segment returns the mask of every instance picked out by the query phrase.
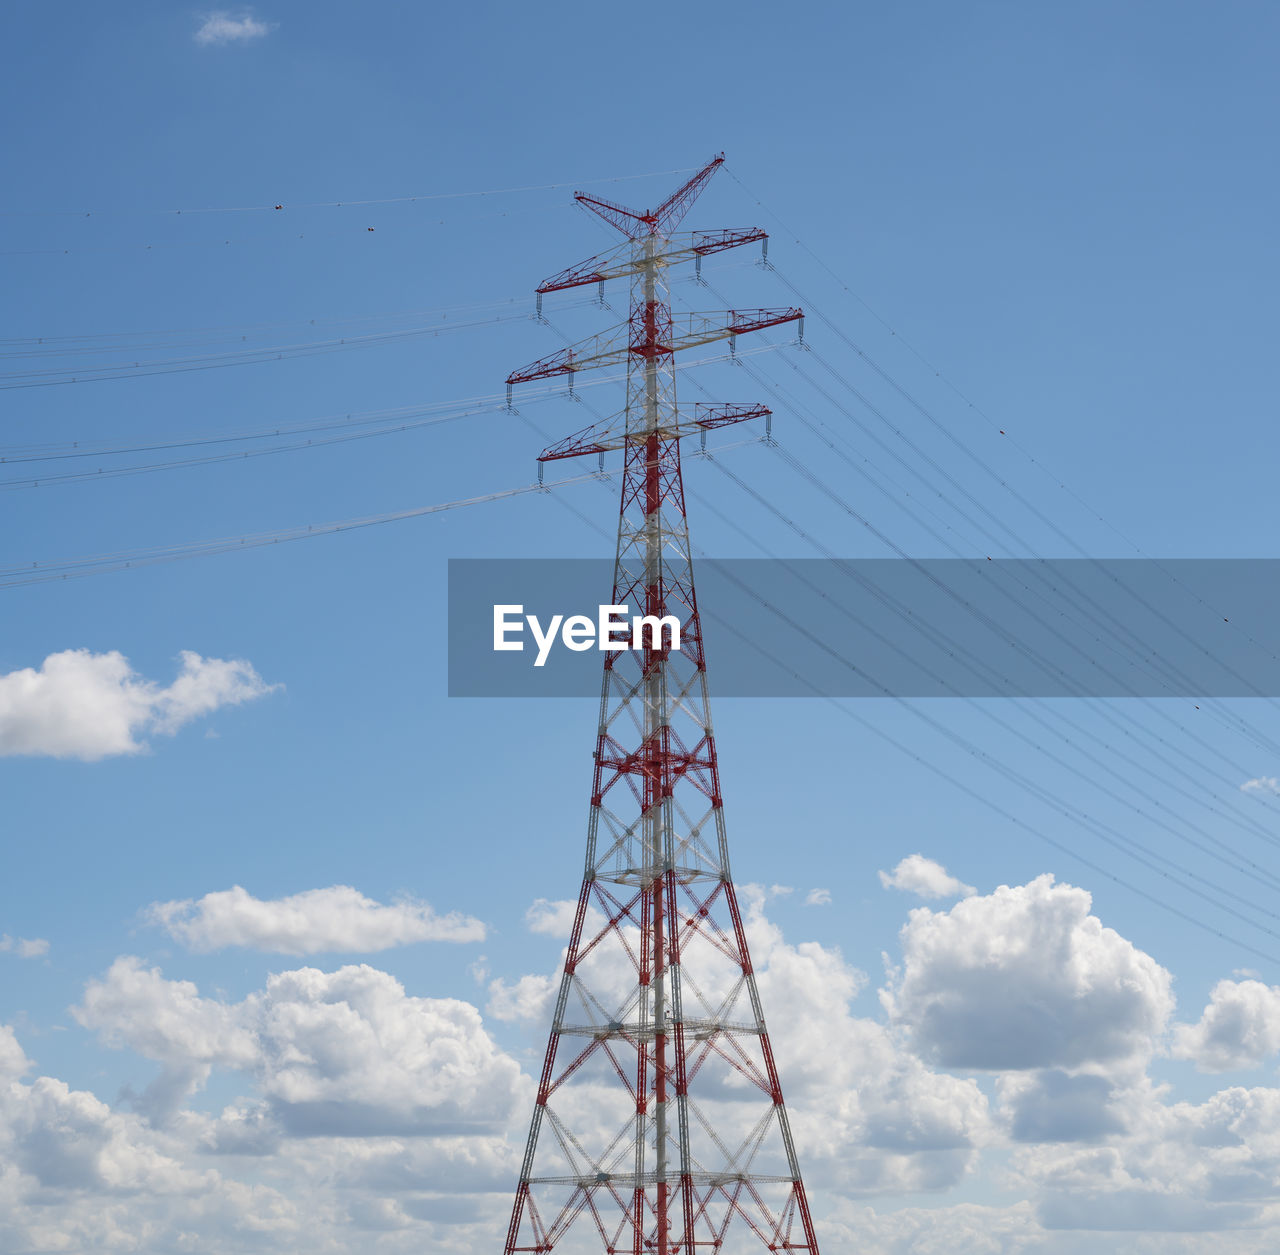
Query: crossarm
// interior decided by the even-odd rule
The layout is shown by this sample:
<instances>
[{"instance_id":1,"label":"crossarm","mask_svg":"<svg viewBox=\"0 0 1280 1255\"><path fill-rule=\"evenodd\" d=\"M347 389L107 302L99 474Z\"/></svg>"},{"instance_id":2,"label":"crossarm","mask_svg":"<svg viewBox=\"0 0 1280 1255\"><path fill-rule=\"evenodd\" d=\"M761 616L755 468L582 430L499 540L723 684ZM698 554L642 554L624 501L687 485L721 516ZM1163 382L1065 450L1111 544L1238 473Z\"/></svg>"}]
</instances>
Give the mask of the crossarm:
<instances>
[{"instance_id":1,"label":"crossarm","mask_svg":"<svg viewBox=\"0 0 1280 1255\"><path fill-rule=\"evenodd\" d=\"M630 442L647 440L649 434L643 431L628 433L626 429L626 416L625 411L601 422L593 424L547 448L538 458L539 462L547 462L622 449ZM713 404L697 403L692 412L681 410L675 424L662 426L658 431L660 438L667 440L771 415L770 408L761 404Z\"/></svg>"},{"instance_id":2,"label":"crossarm","mask_svg":"<svg viewBox=\"0 0 1280 1255\"><path fill-rule=\"evenodd\" d=\"M670 342L656 346L659 352L665 354L795 321L802 323L803 310L793 307L768 309L734 310L712 314L688 313L672 318ZM641 350L628 344L628 326L625 324L607 333L588 339L556 352L510 374L505 382L509 385L562 375L572 375L580 371L625 363L631 354Z\"/></svg>"},{"instance_id":3,"label":"crossarm","mask_svg":"<svg viewBox=\"0 0 1280 1255\"><path fill-rule=\"evenodd\" d=\"M629 276L640 272L648 262L647 258L633 256L629 245L624 245L569 267L544 281L534 290L540 295ZM767 239L767 234L762 228L737 228L710 232L678 233L668 239L666 246L656 256L662 265L671 265Z\"/></svg>"}]
</instances>

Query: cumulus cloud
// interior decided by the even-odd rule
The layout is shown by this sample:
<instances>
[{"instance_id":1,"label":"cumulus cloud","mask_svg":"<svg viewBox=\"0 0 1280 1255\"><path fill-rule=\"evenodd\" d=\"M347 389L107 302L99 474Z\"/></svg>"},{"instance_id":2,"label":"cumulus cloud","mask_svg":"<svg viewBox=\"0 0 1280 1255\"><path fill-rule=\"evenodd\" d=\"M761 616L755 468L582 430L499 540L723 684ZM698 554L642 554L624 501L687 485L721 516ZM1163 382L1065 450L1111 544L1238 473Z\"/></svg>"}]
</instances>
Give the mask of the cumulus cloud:
<instances>
[{"instance_id":1,"label":"cumulus cloud","mask_svg":"<svg viewBox=\"0 0 1280 1255\"><path fill-rule=\"evenodd\" d=\"M115 1048L129 1047L165 1066L140 1095L129 1090L123 1095L135 1109L157 1125L168 1124L187 1095L203 1086L215 1065L248 1070L257 1058L257 1047L251 1031L227 1005L201 997L196 986L188 981L165 981L159 970L145 967L139 959L119 958L104 979L89 982L81 1004L72 1013L83 1026L97 1029L103 1042Z\"/></svg>"},{"instance_id":2,"label":"cumulus cloud","mask_svg":"<svg viewBox=\"0 0 1280 1255\"><path fill-rule=\"evenodd\" d=\"M988 1131L987 1100L974 1081L932 1072L885 1026L853 1014L852 1004L867 984L867 975L849 963L838 949L811 942L789 943L765 911L775 887L747 884L739 890L743 922L792 1119L813 1182L859 1193L949 1187L964 1175ZM752 1014L741 975L704 928L682 942L684 1014L696 1021L712 1015L732 1022L750 1022ZM756 1093L720 1052L693 1046L700 1108L731 1147L749 1135L761 1115ZM580 995L579 982L610 1006L637 974L615 930L606 930L601 916L585 932L589 957L576 968L565 1015L570 1025L595 1023L603 1013L596 997ZM598 1057L575 1073L575 1083L556 1093L555 1112L589 1150L609 1141L618 1127L604 1116L625 1096L606 1058ZM560 978L538 973L511 981L489 980L487 1013L499 1019L545 1024ZM534 929L563 938L570 926L574 903L538 901L527 916ZM718 1163L720 1150L708 1143L700 1126L691 1132L699 1162ZM758 1047L746 1038L742 1058L754 1058ZM632 927L623 925L626 943L636 947ZM713 917L726 910L722 899L709 910ZM761 1150L762 1159L778 1149L768 1142Z\"/></svg>"},{"instance_id":3,"label":"cumulus cloud","mask_svg":"<svg viewBox=\"0 0 1280 1255\"><path fill-rule=\"evenodd\" d=\"M831 890L824 888L815 888L810 890L806 896L805 903L806 906L820 906L829 905L832 900Z\"/></svg>"},{"instance_id":4,"label":"cumulus cloud","mask_svg":"<svg viewBox=\"0 0 1280 1255\"><path fill-rule=\"evenodd\" d=\"M457 999L411 998L391 975L365 965L343 967L330 974L307 967L270 976L264 989L235 1004L203 997L191 982L169 980L134 957L121 957L100 980L90 982L74 1017L112 1047L126 1046L173 1070L218 1067L248 1072L282 1132L299 1136L416 1135L445 1132L465 1133L501 1128L524 1090L519 1066L496 1046L484 1030L478 1009Z\"/></svg>"},{"instance_id":5,"label":"cumulus cloud","mask_svg":"<svg viewBox=\"0 0 1280 1255\"><path fill-rule=\"evenodd\" d=\"M1124 1133L1097 1145L1037 1144L1018 1149L1011 1158L1011 1182L1037 1198L1037 1217L1048 1230L1118 1230L1151 1234L1150 1245L1124 1247L1128 1250L1229 1251L1259 1252L1276 1248L1273 1204L1280 1186L1280 1090L1227 1088L1200 1104L1164 1102L1162 1091L1144 1080L1127 1092L1113 1096L1112 1105L1123 1108ZM1153 1236L1164 1233L1204 1233L1194 1244L1173 1246ZM1227 1232L1254 1229L1256 1240L1242 1246L1228 1243Z\"/></svg>"},{"instance_id":6,"label":"cumulus cloud","mask_svg":"<svg viewBox=\"0 0 1280 1255\"><path fill-rule=\"evenodd\" d=\"M924 1057L948 1067L983 1070L1079 1067L1090 1063L1120 1065L1148 1058L1174 1006L1169 972L1091 914L1088 891L1062 884L1046 873L1023 887L1002 886L988 896L969 898L943 913L917 907L902 930L903 964L893 971L880 999L894 1022L907 1029Z\"/></svg>"},{"instance_id":7,"label":"cumulus cloud","mask_svg":"<svg viewBox=\"0 0 1280 1255\"><path fill-rule=\"evenodd\" d=\"M137 957L125 956L117 959L103 978L89 981L81 1004L72 1010L79 1023L96 1030L105 1044L115 1048L127 1046L149 1058L166 1062L187 1062L247 1069L259 1058L259 1048L250 1026L230 1005L202 997L195 983L165 979L158 968L149 968Z\"/></svg>"},{"instance_id":8,"label":"cumulus cloud","mask_svg":"<svg viewBox=\"0 0 1280 1255\"><path fill-rule=\"evenodd\" d=\"M1241 791L1274 795L1280 793L1280 778L1273 776L1262 776L1245 781L1240 787Z\"/></svg>"},{"instance_id":9,"label":"cumulus cloud","mask_svg":"<svg viewBox=\"0 0 1280 1255\"><path fill-rule=\"evenodd\" d=\"M0 1079L10 1080L22 1076L28 1069L30 1064L11 1027L0 1024Z\"/></svg>"},{"instance_id":10,"label":"cumulus cloud","mask_svg":"<svg viewBox=\"0 0 1280 1255\"><path fill-rule=\"evenodd\" d=\"M558 985L557 977L528 973L510 984L501 978L493 979L488 986L489 997L485 1013L505 1022L522 1021L543 1022L547 1020L550 1007Z\"/></svg>"},{"instance_id":11,"label":"cumulus cloud","mask_svg":"<svg viewBox=\"0 0 1280 1255\"><path fill-rule=\"evenodd\" d=\"M462 1131L501 1128L522 1092L520 1067L491 1041L474 1006L460 1000L411 998L393 977L362 964L327 973L308 968L274 975L249 1008L265 1051L259 1068L259 1085L288 1132L333 1134Z\"/></svg>"},{"instance_id":12,"label":"cumulus cloud","mask_svg":"<svg viewBox=\"0 0 1280 1255\"><path fill-rule=\"evenodd\" d=\"M129 1119L115 1113L91 1093L71 1090L63 1081L40 1076L30 1086L18 1087L21 1099L7 1121L16 1166L48 1188L89 1189L112 1193L132 1193L142 1189L160 1192L195 1189L200 1183L200 1175L130 1135Z\"/></svg>"},{"instance_id":13,"label":"cumulus cloud","mask_svg":"<svg viewBox=\"0 0 1280 1255\"><path fill-rule=\"evenodd\" d=\"M1068 1255L1067 1248L1050 1248L1034 1214L1034 1205L1027 1200L1005 1207L967 1203L946 1205L894 1207L880 1211L869 1205L835 1199L829 1204L822 1247L832 1251L857 1251L861 1255L940 1255L951 1252L963 1252L967 1255L1049 1255ZM1081 1255L1072 1247L1069 1255Z\"/></svg>"},{"instance_id":14,"label":"cumulus cloud","mask_svg":"<svg viewBox=\"0 0 1280 1255\"><path fill-rule=\"evenodd\" d=\"M930 1070L888 1026L853 1013L854 1002L867 984L866 974L848 962L839 949L814 942L790 943L766 913L766 892L744 885L745 928L793 1125L813 1184L851 1194L945 1189L963 1178L989 1133L987 1100L974 1081Z\"/></svg>"},{"instance_id":15,"label":"cumulus cloud","mask_svg":"<svg viewBox=\"0 0 1280 1255\"><path fill-rule=\"evenodd\" d=\"M526 913L525 921L531 932L566 939L570 936L577 903L572 900L551 900L539 898L530 907Z\"/></svg>"},{"instance_id":16,"label":"cumulus cloud","mask_svg":"<svg viewBox=\"0 0 1280 1255\"><path fill-rule=\"evenodd\" d=\"M223 9L205 14L194 36L195 42L208 46L218 46L236 43L246 43L265 37L276 25L262 21L247 13L234 15Z\"/></svg>"},{"instance_id":17,"label":"cumulus cloud","mask_svg":"<svg viewBox=\"0 0 1280 1255\"><path fill-rule=\"evenodd\" d=\"M1091 1073L1071 1074L1055 1068L1035 1073L1010 1075L1004 1078L1000 1087L1003 1104L1009 1116L1010 1134L1016 1143L1096 1142L1125 1130L1123 1117L1116 1103L1117 1087L1109 1077Z\"/></svg>"},{"instance_id":18,"label":"cumulus cloud","mask_svg":"<svg viewBox=\"0 0 1280 1255\"><path fill-rule=\"evenodd\" d=\"M472 942L485 939L485 926L480 920L456 913L438 916L428 904L409 898L382 905L351 887L339 885L270 900L257 899L240 886L207 894L198 900L187 899L152 904L142 913L147 921L160 926L193 951L208 952L230 947L241 947L297 956L325 952L367 953L422 941Z\"/></svg>"},{"instance_id":19,"label":"cumulus cloud","mask_svg":"<svg viewBox=\"0 0 1280 1255\"><path fill-rule=\"evenodd\" d=\"M42 957L48 953L50 943L45 939L37 938L31 939L10 937L7 933L0 936L0 953L13 953L23 958L33 958Z\"/></svg>"},{"instance_id":20,"label":"cumulus cloud","mask_svg":"<svg viewBox=\"0 0 1280 1255\"><path fill-rule=\"evenodd\" d=\"M976 893L976 889L951 876L942 865L917 853L908 856L901 860L891 873L880 871L878 875L883 887L901 890L929 899L938 899L957 896L970 897Z\"/></svg>"},{"instance_id":21,"label":"cumulus cloud","mask_svg":"<svg viewBox=\"0 0 1280 1255\"><path fill-rule=\"evenodd\" d=\"M1221 981L1211 990L1210 1001L1197 1025L1178 1025L1174 1032L1173 1057L1194 1061L1198 1069L1205 1072L1217 1072L1258 1066L1280 1051L1280 987L1269 986L1255 979Z\"/></svg>"},{"instance_id":22,"label":"cumulus cloud","mask_svg":"<svg viewBox=\"0 0 1280 1255\"><path fill-rule=\"evenodd\" d=\"M289 1198L269 1187L229 1181L202 1163L186 1140L155 1129L136 1114L111 1108L95 1095L48 1076L22 1081L30 1066L9 1029L0 1026L0 1147L0 1249L7 1251L174 1250L186 1248L197 1233L200 1249L213 1255L242 1251L248 1234L256 1249L277 1249L272 1237L285 1237L299 1226L299 1209ZM321 1230L326 1219L322 1195L311 1201Z\"/></svg>"},{"instance_id":23,"label":"cumulus cloud","mask_svg":"<svg viewBox=\"0 0 1280 1255\"><path fill-rule=\"evenodd\" d=\"M108 1045L138 1050L180 1085L184 1066L236 1072L247 1088L219 1113L185 1107L160 1123L142 1095L111 1107L52 1078L25 1079L33 1070L11 1030L0 1027L0 1250L177 1250L196 1242L210 1255L256 1250L376 1250L391 1255L426 1249L452 1255L500 1245L532 1099L530 1080L487 1034L476 1008L451 999L413 998L389 975L368 967L283 972L240 1001L212 997L138 959L121 959L87 988L76 1016ZM767 914L768 890L743 886L742 911L798 1145L824 1245L887 1255L960 1249L986 1255L1107 1249L1131 1255L1259 1255L1277 1248L1276 1197L1280 1197L1280 1090L1230 1088L1197 1103L1179 1103L1139 1071L1113 1067L1115 1032L1102 1034L1104 1062L1022 1064L979 1085L919 1057L917 1019L872 1019L854 1013L868 979L834 947L789 940ZM1045 878L938 910L917 909L904 932L903 963L887 977L893 998L934 954L927 943L950 941L963 994L991 1008L991 984L1003 982L1008 1003L1039 1002L1060 1024L1072 1058L1082 1055L1073 988L1115 1029L1111 1003L1097 992L1126 982L1138 1008L1159 1009L1159 968L1090 919L1088 894ZM489 979L490 1014L524 1015L553 989L549 976ZM742 1105L742 1089L715 1089L709 1064L697 1075L698 1106L723 1129ZM1006 1207L957 1202L946 1192L965 1182L1021 1200ZM583 1068L555 1099L578 1093L577 1119L603 1092ZM1028 946L1055 975L1038 986L1025 975ZM988 985L972 978L984 954L995 969ZM603 1069L610 1094L627 1096L617 1076ZM950 933L909 932L922 919ZM561 913L556 903L531 918L547 922ZM999 1037L1009 1024L997 1014L987 1030ZM891 1196L883 1209L856 1200Z\"/></svg>"},{"instance_id":24,"label":"cumulus cloud","mask_svg":"<svg viewBox=\"0 0 1280 1255\"><path fill-rule=\"evenodd\" d=\"M238 705L276 690L280 686L266 684L248 661L208 659L188 650L181 653L181 671L168 688L139 676L119 651L95 654L84 648L49 655L38 670L26 667L0 676L0 756L25 755L96 761L109 756L136 754L147 749L141 738L148 732L171 735L194 719L227 705Z\"/></svg>"}]
</instances>

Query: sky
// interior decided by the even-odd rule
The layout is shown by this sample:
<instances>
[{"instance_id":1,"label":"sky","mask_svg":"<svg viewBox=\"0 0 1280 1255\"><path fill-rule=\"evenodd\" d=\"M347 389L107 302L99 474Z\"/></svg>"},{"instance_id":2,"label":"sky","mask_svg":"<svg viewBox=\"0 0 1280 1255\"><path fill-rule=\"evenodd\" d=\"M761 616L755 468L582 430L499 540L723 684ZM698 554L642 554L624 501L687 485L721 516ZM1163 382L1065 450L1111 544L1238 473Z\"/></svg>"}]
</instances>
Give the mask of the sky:
<instances>
[{"instance_id":1,"label":"sky","mask_svg":"<svg viewBox=\"0 0 1280 1255\"><path fill-rule=\"evenodd\" d=\"M501 1249L585 841L595 704L586 700L460 699L447 696L447 560L609 555L619 478L456 504L532 486L540 449L621 405L617 379L528 387L503 411L506 374L624 317L626 289L558 294L533 318L536 284L612 243L572 191L651 206L719 151L727 158L685 225L767 229L769 269L752 249L724 253L672 284L676 311L803 305L804 348L787 328L739 340L739 361L702 360L681 371L681 397L769 403L775 448L736 428L684 467L695 545L710 556L1275 558L1273 347L1280 189L1273 156L1279 14L1267 3L764 5L655 7L278 3L220 10L141 0L125 6L11 4L5 16L0 515L0 832L0 1248L6 1252L454 1252ZM1265 1252L1280 1243L1280 914L1276 910L1280 721L1269 699L715 699L715 627L708 624L709 673L735 875L822 1248L871 1253ZM1101 630L1077 609L1053 611L1091 649ZM356 529L328 525L449 506Z\"/></svg>"}]
</instances>

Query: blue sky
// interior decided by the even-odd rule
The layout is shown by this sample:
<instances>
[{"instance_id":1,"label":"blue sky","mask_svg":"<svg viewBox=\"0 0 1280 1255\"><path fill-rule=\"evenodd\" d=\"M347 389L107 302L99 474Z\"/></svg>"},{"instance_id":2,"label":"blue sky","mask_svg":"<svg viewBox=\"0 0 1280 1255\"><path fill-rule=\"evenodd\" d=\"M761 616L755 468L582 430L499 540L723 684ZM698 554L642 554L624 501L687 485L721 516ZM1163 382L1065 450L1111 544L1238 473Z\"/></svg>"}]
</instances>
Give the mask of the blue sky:
<instances>
[{"instance_id":1,"label":"blue sky","mask_svg":"<svg viewBox=\"0 0 1280 1255\"><path fill-rule=\"evenodd\" d=\"M528 319L537 282L611 242L571 201L577 186L633 204L654 203L716 151L728 158L687 225L766 227L774 273L728 252L671 292L678 309L805 304L807 353L766 332L742 367L710 362L683 375L682 396L770 401L776 439L911 554L942 556L921 519L976 556L993 530L1015 556L1272 557L1278 191L1272 136L1278 15L1266 4L765 6L636 12L583 5L423 7L283 3L223 11L140 3L19 7L7 15L3 321L4 457L103 450L99 456L1 466L4 569L378 515L528 485L541 446L617 407L618 386L530 392L517 418L491 404L508 372L622 316L567 295L547 301L550 328ZM0 897L0 1069L14 1080L0 1111L0 1247L174 1250L193 1232L209 1251L479 1249L503 1224L562 936L534 901L572 897L581 869L593 704L447 699L444 578L449 557L598 556L610 547L559 499L611 526L617 503L589 483L311 540L0 590L0 768L8 874ZM974 706L737 699L714 707L736 876L754 886L752 936L826 1245L898 1253L930 1240L990 1251L1273 1249L1280 1006L1270 899L1280 735L1272 703L981 704ZM686 467L695 541L713 555L815 556L802 537L704 461ZM716 458L835 553L876 558L886 550L769 449L753 444ZM79 482L26 479L275 447L268 432L427 405L467 417L331 445ZM433 1055L405 1055L405 1038L462 1043L478 1135L449 1133ZM1061 1036L1009 1065L996 1048L1010 1006L1042 1006ZM960 988L989 1028L962 1051L936 1028L943 992ZM1059 800L1186 868L1182 885L1104 842ZM355 1112L345 1136L289 1122L299 1093ZM96 366L216 355L218 368L90 378ZM423 1114L409 1133L378 1119L410 1090ZM938 1122L895 1145L874 1132L926 1111ZM108 451L225 437L226 444L120 455ZM1100 1093L1092 1126L1061 1116Z\"/></svg>"}]
</instances>

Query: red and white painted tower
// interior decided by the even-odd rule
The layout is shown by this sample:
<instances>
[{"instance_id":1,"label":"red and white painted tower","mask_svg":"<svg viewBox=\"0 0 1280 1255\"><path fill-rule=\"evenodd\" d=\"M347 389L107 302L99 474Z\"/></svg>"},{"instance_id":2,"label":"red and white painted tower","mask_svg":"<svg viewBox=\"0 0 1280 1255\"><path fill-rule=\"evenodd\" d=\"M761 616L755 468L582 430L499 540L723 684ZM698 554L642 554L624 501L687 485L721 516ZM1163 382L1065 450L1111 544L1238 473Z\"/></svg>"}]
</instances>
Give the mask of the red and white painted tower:
<instances>
[{"instance_id":1,"label":"red and white painted tower","mask_svg":"<svg viewBox=\"0 0 1280 1255\"><path fill-rule=\"evenodd\" d=\"M576 199L628 237L618 249L571 268L540 285L539 295L625 276L632 280L630 316L625 326L511 373L507 385L626 362L627 410L548 449L540 461L622 449L624 465L612 604L680 621L680 650L666 638L606 656L590 804L585 867L504 1251L694 1255L699 1247L718 1252L818 1250L730 867L681 474L680 441L686 435L768 414L760 405L676 406L674 356L677 350L803 319L800 309L758 309L672 316L665 277L670 265L767 238L762 230L674 234L674 229L724 160L720 155L651 212L641 213L580 192Z\"/></svg>"}]
</instances>

